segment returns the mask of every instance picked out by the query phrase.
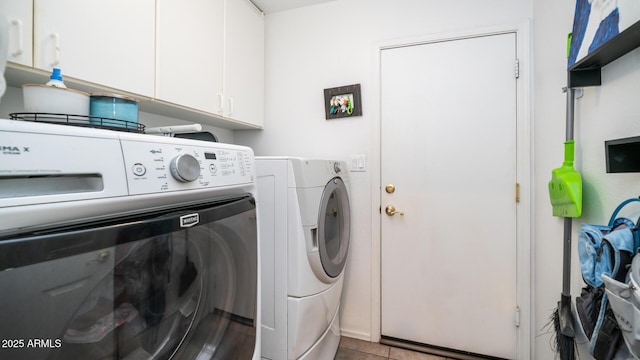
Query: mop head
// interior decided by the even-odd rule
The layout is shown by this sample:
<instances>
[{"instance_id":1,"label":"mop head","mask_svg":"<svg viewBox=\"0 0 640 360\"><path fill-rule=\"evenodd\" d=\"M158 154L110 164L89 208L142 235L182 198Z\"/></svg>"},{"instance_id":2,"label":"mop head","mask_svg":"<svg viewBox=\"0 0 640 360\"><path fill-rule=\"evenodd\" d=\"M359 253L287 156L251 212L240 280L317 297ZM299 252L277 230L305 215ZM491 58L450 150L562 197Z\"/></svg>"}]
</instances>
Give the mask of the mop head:
<instances>
[{"instance_id":1,"label":"mop head","mask_svg":"<svg viewBox=\"0 0 640 360\"><path fill-rule=\"evenodd\" d=\"M576 346L574 337L563 334L563 330L567 333L567 329L561 325L559 309L561 306L561 302L558 302L558 306L550 317L550 321L553 325L554 329L553 349L556 354L556 359L565 360L575 360Z\"/></svg>"},{"instance_id":2,"label":"mop head","mask_svg":"<svg viewBox=\"0 0 640 360\"><path fill-rule=\"evenodd\" d=\"M553 210L553 216L574 218L581 216L582 208L582 179L580 174L573 166L573 160L574 142L572 140L565 142L565 160L562 166L552 170L552 178L548 184L550 199Z\"/></svg>"}]
</instances>

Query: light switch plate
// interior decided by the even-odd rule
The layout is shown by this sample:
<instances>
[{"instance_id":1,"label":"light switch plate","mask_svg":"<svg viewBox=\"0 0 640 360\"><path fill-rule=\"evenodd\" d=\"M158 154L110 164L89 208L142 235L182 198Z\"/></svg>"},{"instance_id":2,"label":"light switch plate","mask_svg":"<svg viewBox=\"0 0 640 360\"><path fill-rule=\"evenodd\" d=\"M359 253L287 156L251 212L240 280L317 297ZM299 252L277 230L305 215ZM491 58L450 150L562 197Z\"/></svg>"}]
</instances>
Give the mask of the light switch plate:
<instances>
[{"instance_id":1,"label":"light switch plate","mask_svg":"<svg viewBox=\"0 0 640 360\"><path fill-rule=\"evenodd\" d=\"M350 170L352 172L365 172L366 170L366 156L364 155L351 155Z\"/></svg>"}]
</instances>

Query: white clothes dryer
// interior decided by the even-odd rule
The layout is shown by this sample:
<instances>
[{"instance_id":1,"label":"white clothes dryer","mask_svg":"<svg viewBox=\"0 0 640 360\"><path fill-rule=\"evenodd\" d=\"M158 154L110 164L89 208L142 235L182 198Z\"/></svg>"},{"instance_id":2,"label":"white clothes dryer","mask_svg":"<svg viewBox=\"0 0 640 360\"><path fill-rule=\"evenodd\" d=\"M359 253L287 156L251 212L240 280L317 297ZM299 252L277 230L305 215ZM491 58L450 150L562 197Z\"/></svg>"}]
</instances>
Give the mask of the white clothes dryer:
<instances>
[{"instance_id":1,"label":"white clothes dryer","mask_svg":"<svg viewBox=\"0 0 640 360\"><path fill-rule=\"evenodd\" d=\"M342 161L286 157L256 157L257 191L257 208L260 237L262 309L262 357L266 359L327 359L335 357L340 337L338 310L342 291L343 275L348 256L350 236L350 207L348 191L349 182L346 163Z\"/></svg>"}]
</instances>

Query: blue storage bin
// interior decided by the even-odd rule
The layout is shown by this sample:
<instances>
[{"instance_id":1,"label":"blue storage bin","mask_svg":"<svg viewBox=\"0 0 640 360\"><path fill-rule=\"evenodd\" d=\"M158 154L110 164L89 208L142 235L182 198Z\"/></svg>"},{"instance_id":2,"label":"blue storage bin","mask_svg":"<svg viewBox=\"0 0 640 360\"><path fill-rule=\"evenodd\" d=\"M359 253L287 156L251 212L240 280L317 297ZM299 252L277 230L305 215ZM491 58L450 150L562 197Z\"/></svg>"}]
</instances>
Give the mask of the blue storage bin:
<instances>
[{"instance_id":1,"label":"blue storage bin","mask_svg":"<svg viewBox=\"0 0 640 360\"><path fill-rule=\"evenodd\" d=\"M91 123L94 124L113 127L136 127L138 120L138 101L133 98L117 94L97 93L93 93L90 97L90 109Z\"/></svg>"}]
</instances>

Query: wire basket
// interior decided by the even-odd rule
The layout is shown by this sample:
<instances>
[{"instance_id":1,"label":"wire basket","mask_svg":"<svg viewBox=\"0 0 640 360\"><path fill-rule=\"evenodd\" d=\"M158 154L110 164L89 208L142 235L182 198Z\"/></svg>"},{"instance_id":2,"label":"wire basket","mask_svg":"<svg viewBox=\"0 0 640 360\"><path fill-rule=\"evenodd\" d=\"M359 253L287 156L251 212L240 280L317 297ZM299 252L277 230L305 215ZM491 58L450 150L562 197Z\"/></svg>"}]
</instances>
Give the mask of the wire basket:
<instances>
[{"instance_id":1,"label":"wire basket","mask_svg":"<svg viewBox=\"0 0 640 360\"><path fill-rule=\"evenodd\" d=\"M135 122L111 118L105 118L93 116L62 114L48 113L11 113L9 115L11 120L19 120L37 122L95 128L129 132L144 133L145 125Z\"/></svg>"}]
</instances>

